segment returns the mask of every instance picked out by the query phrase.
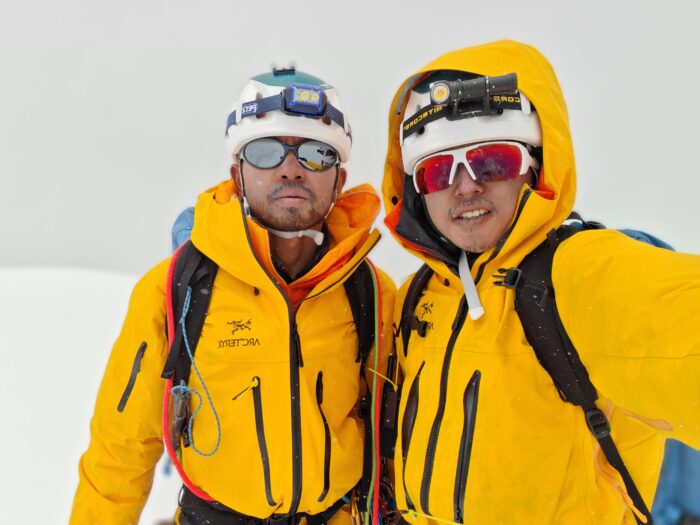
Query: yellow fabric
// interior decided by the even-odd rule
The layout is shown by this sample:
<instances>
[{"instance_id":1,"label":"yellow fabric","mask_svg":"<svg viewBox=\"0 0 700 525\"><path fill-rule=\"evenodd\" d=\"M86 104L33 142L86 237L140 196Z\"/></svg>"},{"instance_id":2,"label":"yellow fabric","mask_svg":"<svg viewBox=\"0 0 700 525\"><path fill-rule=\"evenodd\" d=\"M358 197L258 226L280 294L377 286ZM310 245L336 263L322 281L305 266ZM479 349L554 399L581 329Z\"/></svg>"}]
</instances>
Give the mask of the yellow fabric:
<instances>
[{"instance_id":1,"label":"yellow fabric","mask_svg":"<svg viewBox=\"0 0 700 525\"><path fill-rule=\"evenodd\" d=\"M360 480L363 452L363 424L355 408L361 391L355 326L342 283L376 243L379 233L369 230L380 205L380 198L368 187L355 188L341 195L328 220L332 241L328 252L302 281L312 280L313 285L303 291L295 311L270 273L269 245L263 229L243 216L242 207L227 181L201 195L196 206L192 242L219 266L195 361L210 393L221 422L221 445L212 457L199 457L191 447L182 449L182 464L192 482L218 501L241 513L262 518L289 511L292 497L292 430L290 376L290 315L296 319L303 360L300 375L302 491L297 512L320 513L346 494ZM164 380L160 378L167 353L165 313L166 260L147 273L135 287L122 331L114 346L100 389L91 426L91 442L80 463L80 479L71 516L71 524L136 524L149 492L155 465L163 450L161 427ZM196 446L209 453L216 443L216 423L202 386L193 370L188 384L206 399L192 426ZM269 459L271 493L275 506L267 503L254 406L254 395L250 389L234 399L236 395L256 383L261 398L262 420ZM396 290L386 275L379 271L384 310L383 329L385 344L391 345L391 312ZM136 352L143 340L147 345L139 373L124 412L116 411L128 380ZM327 420L331 436L330 489L319 503L324 481L325 433L321 409ZM323 398L320 410L317 400L317 379L322 371ZM197 399L193 396L191 408L197 408Z\"/></svg>"},{"instance_id":2,"label":"yellow fabric","mask_svg":"<svg viewBox=\"0 0 700 525\"><path fill-rule=\"evenodd\" d=\"M488 75L516 72L521 91L535 104L542 124L544 156L543 177L537 192L523 189L524 207L500 250L481 254L471 268L486 315L476 321L467 318L456 340L446 374L445 412L436 441L434 468L427 493L428 510L421 503L421 488L430 435L438 409L442 373L453 322L463 292L459 278L440 261L392 231L405 248L428 263L436 271L414 313L430 325L424 338L413 332L406 355L397 337L397 351L404 380L395 463L398 508L407 510L407 492L418 514L432 514L435 520L409 513L404 517L415 523L455 522L455 479L464 422L464 391L475 370L482 372L465 493L459 494L464 508L463 524L612 524L635 523L620 476L610 467L586 425L581 409L561 401L551 380L528 345L514 307L513 291L493 285L496 269L514 267L570 214L575 196L575 167L565 102L551 67L534 48L513 42L503 41L448 53L429 64L399 88L390 113L390 129L383 190L389 228L394 228L400 215L403 177L398 131L404 111L394 112L403 91L421 79L421 73L438 69L453 69ZM574 236L561 245L554 260L553 277L560 316L601 397L597 405L610 416L614 439L629 470L650 508L658 476L665 437L675 437L700 447L700 257L661 250L630 239L615 231L591 231ZM416 418L404 465L403 435L411 421L405 415L407 397L419 371ZM398 292L393 322L398 325L407 282Z\"/></svg>"}]
</instances>

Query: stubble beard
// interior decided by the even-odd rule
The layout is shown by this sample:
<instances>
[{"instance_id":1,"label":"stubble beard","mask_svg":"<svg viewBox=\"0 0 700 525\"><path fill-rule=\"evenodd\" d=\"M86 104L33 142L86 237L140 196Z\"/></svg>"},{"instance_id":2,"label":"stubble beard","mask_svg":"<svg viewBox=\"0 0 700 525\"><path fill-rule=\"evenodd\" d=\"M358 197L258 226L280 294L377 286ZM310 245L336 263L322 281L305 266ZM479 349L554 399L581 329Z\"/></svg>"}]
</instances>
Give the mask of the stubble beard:
<instances>
[{"instance_id":1,"label":"stubble beard","mask_svg":"<svg viewBox=\"0 0 700 525\"><path fill-rule=\"evenodd\" d=\"M312 190L301 184L290 183L277 185L266 197L265 201L255 206L251 203L251 210L256 219L268 227L281 231L297 231L311 229L315 226L320 226L325 218L325 212L323 204ZM301 206L281 206L275 198L283 191L291 188L302 190L308 198Z\"/></svg>"}]
</instances>

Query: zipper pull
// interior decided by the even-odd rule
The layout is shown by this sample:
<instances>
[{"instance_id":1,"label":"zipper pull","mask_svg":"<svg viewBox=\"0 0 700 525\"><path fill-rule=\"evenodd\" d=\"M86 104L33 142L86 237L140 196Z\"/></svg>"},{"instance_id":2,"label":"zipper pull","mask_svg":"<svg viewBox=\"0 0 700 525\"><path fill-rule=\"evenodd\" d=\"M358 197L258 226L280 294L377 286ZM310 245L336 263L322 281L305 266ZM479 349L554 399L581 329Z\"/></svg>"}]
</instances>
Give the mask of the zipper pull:
<instances>
[{"instance_id":1,"label":"zipper pull","mask_svg":"<svg viewBox=\"0 0 700 525\"><path fill-rule=\"evenodd\" d=\"M243 390L237 394L232 398L232 400L236 400L241 396L250 390L251 390L258 387L259 385L259 378L255 376L252 380L251 384L249 385Z\"/></svg>"}]
</instances>

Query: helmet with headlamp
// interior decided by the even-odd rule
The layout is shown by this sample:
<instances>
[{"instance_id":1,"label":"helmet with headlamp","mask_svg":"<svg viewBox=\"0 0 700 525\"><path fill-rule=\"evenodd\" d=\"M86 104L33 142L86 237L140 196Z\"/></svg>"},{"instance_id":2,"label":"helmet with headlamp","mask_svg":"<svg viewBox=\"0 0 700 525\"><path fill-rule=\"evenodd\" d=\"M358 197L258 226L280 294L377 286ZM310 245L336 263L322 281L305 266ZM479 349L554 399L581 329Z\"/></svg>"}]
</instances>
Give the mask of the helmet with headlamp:
<instances>
[{"instance_id":1,"label":"helmet with headlamp","mask_svg":"<svg viewBox=\"0 0 700 525\"><path fill-rule=\"evenodd\" d=\"M261 74L251 78L244 87L235 106L227 119L226 132L226 146L231 155L239 155L244 146L254 140L265 137L293 136L321 141L331 146L338 152L340 162L348 162L351 151L351 128L342 110L342 106L336 89L314 76L300 72L292 68L275 69L270 73Z\"/></svg>"},{"instance_id":2,"label":"helmet with headlamp","mask_svg":"<svg viewBox=\"0 0 700 525\"><path fill-rule=\"evenodd\" d=\"M400 133L404 172L412 175L418 161L436 152L468 144L491 141L513 141L536 147L542 146L542 133L538 117L526 96L518 91L516 74L512 74L495 77L486 77L458 71L435 71L424 77L410 92Z\"/></svg>"}]
</instances>

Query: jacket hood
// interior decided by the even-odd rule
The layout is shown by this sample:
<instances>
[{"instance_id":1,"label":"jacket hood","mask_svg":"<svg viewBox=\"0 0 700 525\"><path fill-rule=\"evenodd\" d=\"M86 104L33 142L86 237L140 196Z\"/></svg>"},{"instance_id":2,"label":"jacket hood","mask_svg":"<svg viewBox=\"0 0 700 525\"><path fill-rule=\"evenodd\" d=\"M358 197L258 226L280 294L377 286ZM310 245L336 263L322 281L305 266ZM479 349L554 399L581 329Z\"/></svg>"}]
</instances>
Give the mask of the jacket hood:
<instances>
[{"instance_id":1,"label":"jacket hood","mask_svg":"<svg viewBox=\"0 0 700 525\"><path fill-rule=\"evenodd\" d=\"M290 298L293 304L319 284L328 285L330 279L339 279L337 273L356 257L360 261L378 240L379 232L370 229L380 209L380 198L371 186L363 185L347 190L340 195L326 221L330 239L329 249L319 262L308 272L287 286L275 270L271 260L269 237L267 230L245 214L233 180L227 180L201 194L195 207L195 218L191 241L221 268L235 277L256 287L275 286L267 276L271 275ZM347 272L355 265L347 265Z\"/></svg>"},{"instance_id":2,"label":"jacket hood","mask_svg":"<svg viewBox=\"0 0 700 525\"><path fill-rule=\"evenodd\" d=\"M400 141L400 127L404 119L408 94L428 73L438 70L455 70L489 76L517 73L519 90L527 96L537 110L542 129L543 145L542 149L543 161L536 190L523 189L514 222L501 239L496 250L479 256L472 268L478 268L479 262L494 261L501 264L512 259L515 264L545 239L547 231L559 226L571 214L575 197L575 164L565 101L553 69L546 59L534 47L511 41L500 41L447 53L433 61L406 79L401 85L394 96L389 116L389 135L382 190L387 215L385 222L392 233L404 247L427 262L437 271L444 274L447 269L444 264L453 261L455 248L441 240L425 222L422 200L411 187L404 189L405 181L411 182L404 173Z\"/></svg>"}]
</instances>

